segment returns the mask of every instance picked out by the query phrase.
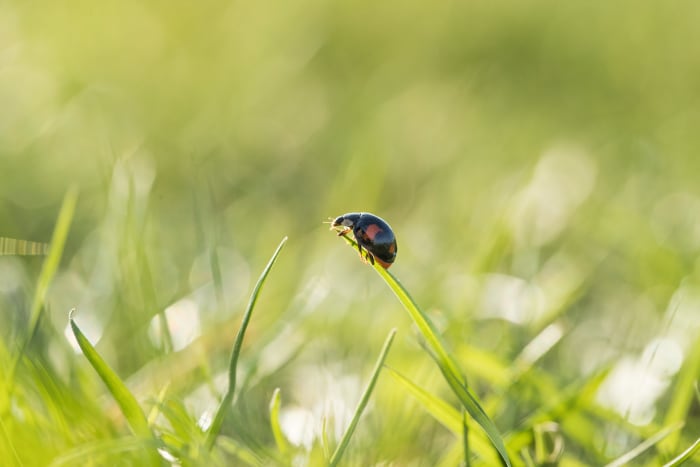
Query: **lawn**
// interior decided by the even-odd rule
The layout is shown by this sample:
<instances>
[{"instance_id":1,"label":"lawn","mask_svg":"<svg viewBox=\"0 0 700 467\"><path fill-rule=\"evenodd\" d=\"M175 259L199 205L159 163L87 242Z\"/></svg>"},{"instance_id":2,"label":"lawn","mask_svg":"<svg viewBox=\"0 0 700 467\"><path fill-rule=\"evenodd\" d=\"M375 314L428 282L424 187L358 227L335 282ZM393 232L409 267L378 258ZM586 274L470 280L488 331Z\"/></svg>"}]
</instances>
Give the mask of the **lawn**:
<instances>
[{"instance_id":1,"label":"lawn","mask_svg":"<svg viewBox=\"0 0 700 467\"><path fill-rule=\"evenodd\" d=\"M11 466L140 465L555 466L700 465L700 91L700 5L695 2L482 1L452 2L237 2L209 0L198 3L125 0L48 2L0 1L0 317L0 464ZM329 229L329 218L358 211L374 213L389 222L399 245L395 263L387 270L360 257L353 242Z\"/></svg>"}]
</instances>

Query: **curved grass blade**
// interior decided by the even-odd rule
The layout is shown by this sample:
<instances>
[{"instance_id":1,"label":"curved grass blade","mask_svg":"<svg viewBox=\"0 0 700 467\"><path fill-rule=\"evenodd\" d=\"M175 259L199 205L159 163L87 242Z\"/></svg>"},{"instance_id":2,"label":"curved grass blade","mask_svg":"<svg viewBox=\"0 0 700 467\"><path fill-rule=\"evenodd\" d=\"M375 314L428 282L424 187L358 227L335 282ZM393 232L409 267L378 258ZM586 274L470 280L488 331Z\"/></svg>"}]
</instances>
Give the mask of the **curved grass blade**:
<instances>
[{"instance_id":1,"label":"curved grass blade","mask_svg":"<svg viewBox=\"0 0 700 467\"><path fill-rule=\"evenodd\" d=\"M455 435L458 437L462 429L460 412L451 405L442 399L434 395L417 385L400 373L387 365L386 371L399 383L408 390L411 394L434 418Z\"/></svg>"},{"instance_id":2,"label":"curved grass blade","mask_svg":"<svg viewBox=\"0 0 700 467\"><path fill-rule=\"evenodd\" d=\"M203 433L199 428L197 422L189 412L185 406L183 401L173 398L168 398L160 404L159 409L164 418L168 420L170 427L169 432L175 438L185 440L186 449L184 451L185 455L190 456L196 456L198 450L192 448L192 452L188 452L191 445L197 446L202 444L203 438Z\"/></svg>"},{"instance_id":3,"label":"curved grass blade","mask_svg":"<svg viewBox=\"0 0 700 467\"><path fill-rule=\"evenodd\" d=\"M9 434L2 417L0 417L0 430L5 445L8 446L8 450L13 454L10 458L5 452L5 458L7 462L11 465L22 466L23 464L17 451L14 444L10 438Z\"/></svg>"},{"instance_id":4,"label":"curved grass blade","mask_svg":"<svg viewBox=\"0 0 700 467\"><path fill-rule=\"evenodd\" d=\"M340 443L331 457L329 462L329 466L333 467L337 465L349 443L352 436L362 414L367 404L378 379L379 375L389 351L397 330L394 327L390 332L386 339L376 363L371 377L359 402L351 421L342 438Z\"/></svg>"},{"instance_id":5,"label":"curved grass blade","mask_svg":"<svg viewBox=\"0 0 700 467\"><path fill-rule=\"evenodd\" d=\"M483 429L500 455L502 461L507 467L511 465L503 440L497 428L488 416L473 393L469 390L464 377L461 373L458 366L441 341L438 331L427 315L421 310L401 283L386 269L376 261L373 268L384 280L408 312L425 340L432 356L450 387L470 415ZM355 249L357 244L347 236L342 237Z\"/></svg>"},{"instance_id":6,"label":"curved grass blade","mask_svg":"<svg viewBox=\"0 0 700 467\"><path fill-rule=\"evenodd\" d=\"M8 381L12 381L16 367L23 355L27 345L33 338L44 307L45 298L51 282L58 268L62 255L77 201L78 193L77 189L72 185L64 197L52 237L47 257L43 264L35 291L30 312L29 325L27 334L20 344L19 349L13 360L9 373Z\"/></svg>"},{"instance_id":7,"label":"curved grass blade","mask_svg":"<svg viewBox=\"0 0 700 467\"><path fill-rule=\"evenodd\" d=\"M508 445L512 452L521 452L534 442L533 429L539 424L554 420L559 420L576 411L578 407L590 407L593 403L598 390L609 374L613 365L608 365L597 372L584 381L578 381L563 389L558 390L559 394L537 410L526 417L519 425L519 431L510 434Z\"/></svg>"},{"instance_id":8,"label":"curved grass blade","mask_svg":"<svg viewBox=\"0 0 700 467\"><path fill-rule=\"evenodd\" d=\"M281 250L288 238L284 237L261 274L252 293L235 340L229 364L229 382L227 391L222 400L218 408L208 432L206 443L207 449L211 450L219 433L227 411L233 399L236 383L236 374L237 364L241 349L244 336L252 315L252 312L260 292L265 281Z\"/></svg>"},{"instance_id":9,"label":"curved grass blade","mask_svg":"<svg viewBox=\"0 0 700 467\"><path fill-rule=\"evenodd\" d=\"M240 462L234 465L240 465L244 464L253 467L261 467L266 464L252 451L241 444L236 440L222 435L218 440L217 446L226 452L236 457Z\"/></svg>"},{"instance_id":10,"label":"curved grass blade","mask_svg":"<svg viewBox=\"0 0 700 467\"><path fill-rule=\"evenodd\" d=\"M434 418L457 437L463 436L464 426L463 415L451 405L442 399L428 392L414 383L397 371L390 367L385 368L393 378L408 390L433 418ZM484 434L472 431L469 435L470 437L469 443L470 449L491 466L499 463L498 457L492 448L490 443Z\"/></svg>"},{"instance_id":11,"label":"curved grass blade","mask_svg":"<svg viewBox=\"0 0 700 467\"><path fill-rule=\"evenodd\" d=\"M682 367L676 378L669 408L668 407L664 421L664 425L669 426L683 422L688 419L688 415L695 395L695 386L698 374L700 374L700 339L697 335L692 346L689 350ZM680 436L680 432L676 431L671 434L659 443L659 449L662 453L669 454L677 451Z\"/></svg>"},{"instance_id":12,"label":"curved grass blade","mask_svg":"<svg viewBox=\"0 0 700 467\"><path fill-rule=\"evenodd\" d=\"M153 426L155 424L158 417L161 413L160 407L164 404L166 396L170 386L170 384L168 381L163 387L156 398L152 407L147 417L147 419L149 426Z\"/></svg>"},{"instance_id":13,"label":"curved grass blade","mask_svg":"<svg viewBox=\"0 0 700 467\"><path fill-rule=\"evenodd\" d=\"M700 451L700 438L698 438L692 445L677 457L663 466L664 467L678 467L682 465L699 451Z\"/></svg>"},{"instance_id":14,"label":"curved grass blade","mask_svg":"<svg viewBox=\"0 0 700 467\"><path fill-rule=\"evenodd\" d=\"M42 267L34 297L30 314L30 325L28 339L31 339L35 331L50 283L56 272L61 259L71 222L74 214L77 201L78 191L74 186L69 189L64 198L52 237L47 258Z\"/></svg>"},{"instance_id":15,"label":"curved grass blade","mask_svg":"<svg viewBox=\"0 0 700 467\"><path fill-rule=\"evenodd\" d=\"M289 451L289 445L282 431L279 420L279 416L281 404L280 388L275 388L270 404L270 421L272 433L279 451L284 457Z\"/></svg>"},{"instance_id":16,"label":"curved grass blade","mask_svg":"<svg viewBox=\"0 0 700 467\"><path fill-rule=\"evenodd\" d=\"M87 360L105 384L119 406L127 421L133 433L139 438L146 440L155 440L154 436L150 428L146 417L136 399L123 382L109 365L105 362L79 328L72 317L74 309L70 311L69 320L70 325L77 342ZM154 451L151 457L152 465L159 465L159 455Z\"/></svg>"},{"instance_id":17,"label":"curved grass blade","mask_svg":"<svg viewBox=\"0 0 700 467\"><path fill-rule=\"evenodd\" d=\"M538 465L549 465L551 464L558 465L564 451L564 438L561 432L560 426L554 422L544 422L533 427L534 449L535 460Z\"/></svg>"},{"instance_id":18,"label":"curved grass blade","mask_svg":"<svg viewBox=\"0 0 700 467\"><path fill-rule=\"evenodd\" d=\"M680 423L673 426L666 427L651 437L641 443L634 448L612 462L606 465L606 467L621 467L628 464L635 458L642 454L642 453L668 436L672 433L682 428L683 424Z\"/></svg>"},{"instance_id":19,"label":"curved grass blade","mask_svg":"<svg viewBox=\"0 0 700 467\"><path fill-rule=\"evenodd\" d=\"M108 440L100 441L78 446L54 459L48 467L56 467L82 465L95 465L95 459L101 459L103 463L109 458L115 463L120 456L120 461L124 462L123 456L126 452L142 450L146 448L156 449L157 443L152 439L144 439L136 437L127 437Z\"/></svg>"}]
</instances>

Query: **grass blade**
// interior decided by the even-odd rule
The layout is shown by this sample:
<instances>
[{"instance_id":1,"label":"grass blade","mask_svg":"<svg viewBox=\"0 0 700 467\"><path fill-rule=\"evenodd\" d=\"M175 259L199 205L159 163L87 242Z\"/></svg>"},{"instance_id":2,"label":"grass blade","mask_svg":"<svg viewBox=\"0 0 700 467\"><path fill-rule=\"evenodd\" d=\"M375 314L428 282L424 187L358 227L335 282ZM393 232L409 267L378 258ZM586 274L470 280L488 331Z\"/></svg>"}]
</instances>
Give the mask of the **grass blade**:
<instances>
[{"instance_id":1,"label":"grass blade","mask_svg":"<svg viewBox=\"0 0 700 467\"><path fill-rule=\"evenodd\" d=\"M390 367L385 368L393 378L411 393L424 408L439 422L456 436L460 435L462 428L462 424L460 412L451 405L442 399L430 393L414 383L397 371Z\"/></svg>"},{"instance_id":2,"label":"grass blade","mask_svg":"<svg viewBox=\"0 0 700 467\"><path fill-rule=\"evenodd\" d=\"M661 430L653 436L644 441L631 450L621 456L612 462L606 465L606 467L621 467L628 464L635 458L654 445L658 443L672 433L680 429L684 425L681 423L674 426L670 426Z\"/></svg>"},{"instance_id":3,"label":"grass blade","mask_svg":"<svg viewBox=\"0 0 700 467\"><path fill-rule=\"evenodd\" d=\"M697 335L692 346L688 351L688 354L676 379L670 405L665 416L664 425L669 426L679 423L683 423L687 419L695 393L694 387L696 383L697 377L700 372L700 339ZM680 433L676 431L671 434L658 444L661 452L669 454L677 451Z\"/></svg>"},{"instance_id":4,"label":"grass blade","mask_svg":"<svg viewBox=\"0 0 700 467\"><path fill-rule=\"evenodd\" d=\"M13 360L9 373L8 381L12 381L17 364L21 359L27 346L32 339L34 335L43 310L46 294L60 263L69 229L74 213L78 195L77 187L71 186L64 197L54 230L46 259L43 264L38 280L31 306L27 335L20 344L19 349Z\"/></svg>"},{"instance_id":5,"label":"grass blade","mask_svg":"<svg viewBox=\"0 0 700 467\"><path fill-rule=\"evenodd\" d=\"M329 446L330 446L327 433L327 419L325 416L322 418L321 437L321 445L324 459L330 459L331 454Z\"/></svg>"},{"instance_id":6,"label":"grass blade","mask_svg":"<svg viewBox=\"0 0 700 467\"><path fill-rule=\"evenodd\" d=\"M488 416L473 393L468 388L464 377L461 373L458 366L441 341L438 331L427 315L421 310L401 283L386 269L376 262L373 267L391 289L408 312L425 340L430 354L435 361L453 392L470 415L483 429L500 455L502 461L507 467L511 465L503 440L497 428ZM347 236L342 237L355 249L357 244Z\"/></svg>"},{"instance_id":7,"label":"grass blade","mask_svg":"<svg viewBox=\"0 0 700 467\"><path fill-rule=\"evenodd\" d=\"M281 404L280 388L275 388L270 404L270 421L272 433L279 451L284 457L289 451L289 445L282 431L279 420L279 416Z\"/></svg>"},{"instance_id":8,"label":"grass blade","mask_svg":"<svg viewBox=\"0 0 700 467\"><path fill-rule=\"evenodd\" d=\"M39 277L37 286L33 300L30 315L30 325L29 329L28 340L33 336L41 313L49 286L58 268L62 255L70 226L74 213L77 202L78 192L75 187L70 187L64 198L50 244L48 255L44 263Z\"/></svg>"},{"instance_id":9,"label":"grass blade","mask_svg":"<svg viewBox=\"0 0 700 467\"><path fill-rule=\"evenodd\" d=\"M218 440L217 446L221 448L224 451L236 457L240 462L233 465L247 465L253 467L261 467L265 465L258 457L255 453L241 444L236 440L222 435Z\"/></svg>"},{"instance_id":10,"label":"grass blade","mask_svg":"<svg viewBox=\"0 0 700 467\"><path fill-rule=\"evenodd\" d=\"M332 467L337 465L349 443L352 436L362 414L367 404L378 379L380 373L396 333L395 327L390 332L384 344L376 363L370 380L366 387L364 392L359 402L351 421L342 438L340 443L331 457L329 464Z\"/></svg>"},{"instance_id":11,"label":"grass blade","mask_svg":"<svg viewBox=\"0 0 700 467\"><path fill-rule=\"evenodd\" d=\"M700 451L700 438L698 438L692 445L677 457L663 466L664 467L677 467L682 465L693 456L696 452Z\"/></svg>"},{"instance_id":12,"label":"grass blade","mask_svg":"<svg viewBox=\"0 0 700 467\"><path fill-rule=\"evenodd\" d=\"M466 411L462 408L462 414L463 434L462 438L464 451L464 459L466 467L471 467L471 461L469 439L469 434L468 419Z\"/></svg>"},{"instance_id":13,"label":"grass blade","mask_svg":"<svg viewBox=\"0 0 700 467\"><path fill-rule=\"evenodd\" d=\"M236 337L232 351L229 367L229 382L227 391L222 400L218 408L208 432L206 444L208 449L211 450L219 433L227 411L233 399L236 385L236 374L237 364L241 349L244 336L252 315L252 312L260 292L265 281L281 250L287 241L287 237L284 237L273 254L258 280L250 298L248 305L243 317L242 322Z\"/></svg>"},{"instance_id":14,"label":"grass blade","mask_svg":"<svg viewBox=\"0 0 700 467\"><path fill-rule=\"evenodd\" d=\"M131 451L137 452L147 448L156 448L157 445L154 440L143 439L135 437L126 437L94 442L76 447L54 459L48 467L57 467L83 465L96 465L94 461L105 463L108 461L115 463L119 461L124 462L124 454ZM135 457L130 458L133 461Z\"/></svg>"},{"instance_id":15,"label":"grass blade","mask_svg":"<svg viewBox=\"0 0 700 467\"><path fill-rule=\"evenodd\" d=\"M10 465L22 466L23 464L21 460L18 452L16 448L9 435L8 430L3 420L3 417L0 417L0 429L4 443L7 447L7 451L8 450L12 453L11 457L7 455L6 451L2 450L2 451L5 456L6 461Z\"/></svg>"},{"instance_id":16,"label":"grass blade","mask_svg":"<svg viewBox=\"0 0 700 467\"><path fill-rule=\"evenodd\" d=\"M87 360L105 384L119 406L127 421L133 433L140 438L147 440L154 438L146 417L136 399L123 382L110 366L105 362L82 332L75 322L72 315L75 310L71 310L69 317L70 325L77 342ZM154 452L151 460L154 465L158 464L158 455Z\"/></svg>"},{"instance_id":17,"label":"grass blade","mask_svg":"<svg viewBox=\"0 0 700 467\"><path fill-rule=\"evenodd\" d=\"M395 370L390 367L385 368L393 378L400 384L407 389L426 410L429 414L457 437L463 436L464 426L464 420L462 414L451 405L442 399L426 391ZM470 440L470 450L474 452L491 465L496 465L499 461L488 440L482 433L469 432Z\"/></svg>"}]
</instances>

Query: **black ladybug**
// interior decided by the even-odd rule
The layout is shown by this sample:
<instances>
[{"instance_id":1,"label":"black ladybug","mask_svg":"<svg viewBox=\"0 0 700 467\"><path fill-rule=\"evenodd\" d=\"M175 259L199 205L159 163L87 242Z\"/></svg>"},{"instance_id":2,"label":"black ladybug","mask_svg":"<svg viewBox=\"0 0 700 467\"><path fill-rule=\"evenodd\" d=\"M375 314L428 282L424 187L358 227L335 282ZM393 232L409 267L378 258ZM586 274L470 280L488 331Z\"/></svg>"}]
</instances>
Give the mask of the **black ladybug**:
<instances>
[{"instance_id":1,"label":"black ladybug","mask_svg":"<svg viewBox=\"0 0 700 467\"><path fill-rule=\"evenodd\" d=\"M397 245L395 235L391 228L384 220L379 217L369 213L347 213L336 218L331 224L331 229L338 230L338 235L342 236L352 231L358 246L361 257L363 248L368 252L368 256L370 263L378 262L383 268L388 269L395 260L397 253Z\"/></svg>"}]
</instances>

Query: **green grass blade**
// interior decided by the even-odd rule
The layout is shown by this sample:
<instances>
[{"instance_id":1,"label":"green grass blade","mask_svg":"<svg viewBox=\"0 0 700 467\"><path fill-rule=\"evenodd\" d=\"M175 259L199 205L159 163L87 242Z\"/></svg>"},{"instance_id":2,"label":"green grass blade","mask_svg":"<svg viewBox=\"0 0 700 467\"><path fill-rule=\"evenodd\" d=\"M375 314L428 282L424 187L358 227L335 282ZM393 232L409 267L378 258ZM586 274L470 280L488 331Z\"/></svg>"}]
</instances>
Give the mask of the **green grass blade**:
<instances>
[{"instance_id":1,"label":"green grass blade","mask_svg":"<svg viewBox=\"0 0 700 467\"><path fill-rule=\"evenodd\" d=\"M390 367L385 368L393 378L401 385L408 390L411 395L424 407L429 414L457 437L463 436L464 424L462 414L451 405L442 399L430 393L414 383L400 373ZM480 457L492 465L498 464L499 460L485 435L473 431L469 434L470 438L470 449Z\"/></svg>"},{"instance_id":2,"label":"green grass blade","mask_svg":"<svg viewBox=\"0 0 700 467\"><path fill-rule=\"evenodd\" d=\"M506 466L510 467L511 465L503 440L498 430L479 403L476 397L451 371L451 369L436 357L435 360L449 385L464 407L470 415L483 429L500 455L502 461Z\"/></svg>"},{"instance_id":3,"label":"green grass blade","mask_svg":"<svg viewBox=\"0 0 700 467\"><path fill-rule=\"evenodd\" d=\"M681 428L683 424L677 424L674 426L670 426L663 429L638 445L612 462L606 465L606 467L621 467L629 464L632 460L640 455L645 451L661 441L672 433L677 431Z\"/></svg>"},{"instance_id":4,"label":"green grass blade","mask_svg":"<svg viewBox=\"0 0 700 467\"><path fill-rule=\"evenodd\" d=\"M693 344L676 379L670 405L666 413L664 425L669 426L683 422L688 419L688 416L695 393L695 386L697 378L700 373L700 339L697 335ZM677 452L680 433L678 432L672 433L659 444L660 451L666 454Z\"/></svg>"},{"instance_id":5,"label":"green grass blade","mask_svg":"<svg viewBox=\"0 0 700 467\"><path fill-rule=\"evenodd\" d=\"M226 452L236 457L240 462L232 465L247 465L253 467L260 467L267 464L263 463L254 452L244 446L238 441L222 435L218 440L217 446Z\"/></svg>"},{"instance_id":6,"label":"green grass blade","mask_svg":"<svg viewBox=\"0 0 700 467\"><path fill-rule=\"evenodd\" d=\"M166 383L159 393L152 408L147 416L147 420L150 426L152 426L155 424L158 417L161 413L160 407L164 404L165 398L170 386L170 383Z\"/></svg>"},{"instance_id":7,"label":"green grass blade","mask_svg":"<svg viewBox=\"0 0 700 467\"><path fill-rule=\"evenodd\" d=\"M677 457L663 466L664 467L677 467L683 465L700 450L700 438L698 438L692 445Z\"/></svg>"},{"instance_id":8,"label":"green grass blade","mask_svg":"<svg viewBox=\"0 0 700 467\"><path fill-rule=\"evenodd\" d=\"M43 264L38 280L31 306L27 335L21 343L18 351L13 360L8 381L12 381L16 367L29 343L34 335L42 313L47 292L53 278L58 268L64 249L65 243L74 213L78 195L78 190L74 186L69 188L63 200L49 248L48 255Z\"/></svg>"},{"instance_id":9,"label":"green grass blade","mask_svg":"<svg viewBox=\"0 0 700 467\"><path fill-rule=\"evenodd\" d=\"M7 449L11 452L12 456L11 457L7 455L6 451L0 450L5 456L5 461L10 465L22 466L23 464L15 446L11 439L2 417L0 417L0 430L5 445L7 445ZM0 442L0 447L2 444Z\"/></svg>"},{"instance_id":10,"label":"green grass blade","mask_svg":"<svg viewBox=\"0 0 700 467\"><path fill-rule=\"evenodd\" d=\"M227 391L218 408L208 432L206 444L208 449L211 450L221 429L226 413L229 408L234 396L236 384L236 372L238 360L242 346L244 336L252 315L252 312L264 283L281 250L287 241L287 237L284 237L273 254L258 280L252 293L235 340L230 360L229 369L229 382Z\"/></svg>"},{"instance_id":11,"label":"green grass blade","mask_svg":"<svg viewBox=\"0 0 700 467\"><path fill-rule=\"evenodd\" d=\"M48 467L57 467L83 465L96 465L96 460L106 463L107 461L117 463L119 458L124 463L124 454L131 451L138 452L145 449L154 449L158 446L153 439L144 439L136 437L129 437L106 440L102 440L78 446L54 459ZM130 458L133 462L134 457Z\"/></svg>"},{"instance_id":12,"label":"green grass blade","mask_svg":"<svg viewBox=\"0 0 700 467\"><path fill-rule=\"evenodd\" d=\"M30 323L28 339L32 338L39 320L49 286L58 268L63 252L68 233L74 214L78 196L78 190L74 186L69 189L64 198L50 244L48 255L44 263L39 277L37 286L33 300L30 315Z\"/></svg>"},{"instance_id":13,"label":"green grass blade","mask_svg":"<svg viewBox=\"0 0 700 467\"><path fill-rule=\"evenodd\" d=\"M408 312L425 340L428 347L437 359L442 363L451 375L461 384L465 384L464 378L459 370L457 365L447 350L440 337L439 333L432 322L426 314L422 312L403 285L386 269L375 263L374 268L384 280L391 289Z\"/></svg>"},{"instance_id":14,"label":"green grass blade","mask_svg":"<svg viewBox=\"0 0 700 467\"><path fill-rule=\"evenodd\" d=\"M336 466L342 457L348 445L356 427L374 389L385 360L387 356L396 333L395 327L390 332L384 344L376 363L370 380L366 387L350 423L343 436L340 443L331 457L329 463L331 467Z\"/></svg>"},{"instance_id":15,"label":"green grass blade","mask_svg":"<svg viewBox=\"0 0 700 467\"><path fill-rule=\"evenodd\" d=\"M324 458L325 459L330 459L331 454L329 445L330 446L327 433L327 417L324 416L322 419L321 436L321 446Z\"/></svg>"},{"instance_id":16,"label":"green grass blade","mask_svg":"<svg viewBox=\"0 0 700 467\"><path fill-rule=\"evenodd\" d=\"M127 421L133 433L138 437L144 439L153 439L154 437L148 424L147 419L136 399L123 382L109 365L105 362L79 328L73 319L72 315L74 310L72 310L69 317L70 325L77 342L87 360L105 384L119 406ZM154 452L152 460L153 465L158 464L158 455Z\"/></svg>"},{"instance_id":17,"label":"green grass blade","mask_svg":"<svg viewBox=\"0 0 700 467\"><path fill-rule=\"evenodd\" d=\"M279 451L284 457L289 451L289 445L282 431L279 420L279 416L281 404L281 393L279 387L274 390L270 405L270 421L272 433Z\"/></svg>"},{"instance_id":18,"label":"green grass blade","mask_svg":"<svg viewBox=\"0 0 700 467\"><path fill-rule=\"evenodd\" d=\"M458 366L447 350L440 338L438 331L427 315L421 310L401 283L386 269L375 261L374 268L392 290L412 318L426 342L431 354L453 392L458 398L471 417L482 427L498 452L504 464L509 467L511 463L502 438L497 428L481 406L476 397L467 387L465 378L461 373ZM342 237L355 249L357 244L346 236Z\"/></svg>"},{"instance_id":19,"label":"green grass blade","mask_svg":"<svg viewBox=\"0 0 700 467\"><path fill-rule=\"evenodd\" d=\"M410 392L413 397L440 423L454 434L458 436L462 429L462 425L460 412L451 405L442 399L430 393L414 383L397 371L390 367L385 367L389 374L399 383Z\"/></svg>"},{"instance_id":20,"label":"green grass blade","mask_svg":"<svg viewBox=\"0 0 700 467\"><path fill-rule=\"evenodd\" d=\"M509 436L509 448L514 452L520 452L534 442L533 431L537 425L553 420L561 420L574 413L581 407L592 407L598 390L609 374L612 367L612 365L602 369L584 381L578 381L563 389L559 389L559 393L556 397L552 398L534 412L526 417L520 424L519 430Z\"/></svg>"},{"instance_id":21,"label":"green grass blade","mask_svg":"<svg viewBox=\"0 0 700 467\"><path fill-rule=\"evenodd\" d=\"M464 453L464 459L466 467L471 467L471 460L470 451L469 436L468 417L466 412L463 408L461 415L463 427L462 438Z\"/></svg>"}]
</instances>

